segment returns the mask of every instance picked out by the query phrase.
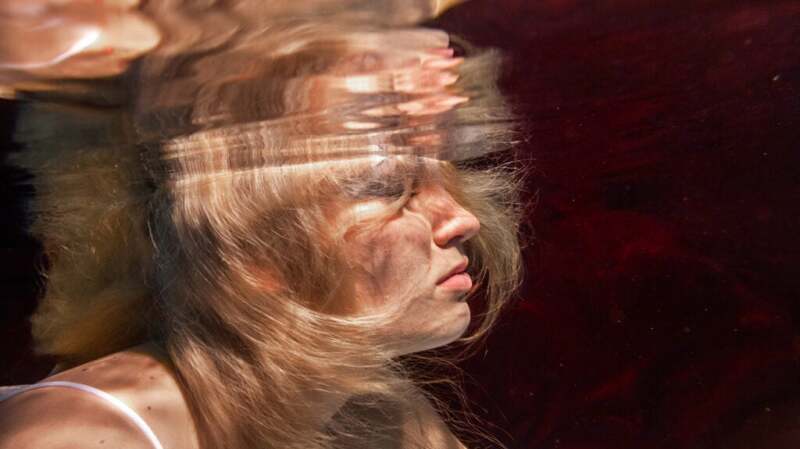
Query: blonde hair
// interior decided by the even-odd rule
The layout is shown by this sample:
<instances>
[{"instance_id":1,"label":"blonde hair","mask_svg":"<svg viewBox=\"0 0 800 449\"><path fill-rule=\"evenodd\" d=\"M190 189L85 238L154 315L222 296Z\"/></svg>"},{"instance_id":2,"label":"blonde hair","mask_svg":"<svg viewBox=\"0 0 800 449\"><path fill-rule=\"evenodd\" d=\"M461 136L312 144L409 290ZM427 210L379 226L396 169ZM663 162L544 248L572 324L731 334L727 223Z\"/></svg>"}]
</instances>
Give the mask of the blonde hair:
<instances>
[{"instance_id":1,"label":"blonde hair","mask_svg":"<svg viewBox=\"0 0 800 449\"><path fill-rule=\"evenodd\" d=\"M330 235L325 218L324 202L336 200L344 190L341 178L322 171L299 172L277 165L259 168L269 142L245 142L241 127L197 132L185 138L169 129L176 108L150 114L139 105L134 114L106 108L35 102L23 106L17 136L27 147L12 160L34 174L33 233L43 241L49 263L46 291L32 322L38 351L75 365L150 339L165 349L188 399L203 448L278 448L375 447L376 442L401 441L404 447L430 447L433 432L409 432L409 426L425 429L427 417L415 412L415 405L426 393L410 379L416 362L437 359L427 353L398 362L389 343L376 338L370 322L325 313L320 306L351 294L341 242ZM512 162L486 169L468 159L445 168L444 184L458 202L478 217L483 227L467 247L473 272L485 287L483 313L471 334L461 340L467 349L487 333L519 282L520 261L517 237L519 170ZM511 115L495 88L498 58L491 52L468 58L460 70L460 86L473 99L450 120L444 133L459 133L474 146L508 147L512 138ZM203 117L220 117L220 111L235 112L235 123L282 115L290 106L277 101L276 109L254 100L252 115L240 101L255 90L274 96L297 71L266 69L244 86L221 81L202 91L209 104L194 99L190 109ZM304 400L313 391L339 394L350 402L321 428L314 403ZM311 60L323 71L330 51L339 52L340 46L308 47L310 52L295 61L302 68ZM224 143L198 153L196 145L220 137ZM417 375L417 382L430 383L449 381ZM142 142L142 136L158 136L156 143ZM233 152L244 145L259 152ZM286 136L276 135L280 145L286 145ZM142 79L150 82L145 64Z\"/></svg>"}]
</instances>

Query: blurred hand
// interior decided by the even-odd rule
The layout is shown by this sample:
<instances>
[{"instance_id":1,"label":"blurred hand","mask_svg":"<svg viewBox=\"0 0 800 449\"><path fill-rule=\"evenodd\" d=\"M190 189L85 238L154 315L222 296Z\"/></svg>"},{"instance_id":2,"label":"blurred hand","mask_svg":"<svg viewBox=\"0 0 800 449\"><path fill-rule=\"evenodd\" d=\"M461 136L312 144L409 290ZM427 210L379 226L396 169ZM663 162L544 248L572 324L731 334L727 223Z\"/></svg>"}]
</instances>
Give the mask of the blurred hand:
<instances>
[{"instance_id":1,"label":"blurred hand","mask_svg":"<svg viewBox=\"0 0 800 449\"><path fill-rule=\"evenodd\" d=\"M411 26L439 16L445 11L466 0L321 0L320 0L233 0L229 3L242 17L255 18L259 17L280 20L287 18L333 18L340 20L348 18L378 25Z\"/></svg>"},{"instance_id":2,"label":"blurred hand","mask_svg":"<svg viewBox=\"0 0 800 449\"><path fill-rule=\"evenodd\" d=\"M0 5L0 84L10 87L43 80L62 78L93 78L117 75L126 69L131 60L154 48L161 38L158 30L146 17L135 10L139 0L4 0Z\"/></svg>"},{"instance_id":3,"label":"blurred hand","mask_svg":"<svg viewBox=\"0 0 800 449\"><path fill-rule=\"evenodd\" d=\"M379 98L394 94L391 100L361 111L360 118L343 123L344 128L352 130L362 130L378 128L383 123L394 123L399 119L408 126L416 126L437 120L437 115L444 113L467 101L467 97L452 88L458 79L458 70L464 58L455 57L453 49L449 48L449 36L443 31L418 28L375 33L356 33L348 38L349 52L333 71L313 79L314 99L314 109L323 110L333 105L357 102L356 98Z\"/></svg>"}]
</instances>

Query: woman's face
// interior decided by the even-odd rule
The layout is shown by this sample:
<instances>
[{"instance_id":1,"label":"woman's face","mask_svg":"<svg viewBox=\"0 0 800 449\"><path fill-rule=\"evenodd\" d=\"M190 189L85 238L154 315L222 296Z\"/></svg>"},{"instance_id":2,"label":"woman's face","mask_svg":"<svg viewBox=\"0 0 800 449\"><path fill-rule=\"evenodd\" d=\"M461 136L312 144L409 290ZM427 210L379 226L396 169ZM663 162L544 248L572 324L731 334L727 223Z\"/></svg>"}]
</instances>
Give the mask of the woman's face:
<instances>
[{"instance_id":1,"label":"woman's face","mask_svg":"<svg viewBox=\"0 0 800 449\"><path fill-rule=\"evenodd\" d=\"M463 245L478 232L480 225L476 217L457 203L444 187L437 175L438 161L426 160L427 176L416 181L412 194L397 212L384 219L373 218L385 213L395 198L385 198L377 194L355 199L339 207L335 215L335 225L344 230L345 254L355 274L355 294L352 302L343 305L343 313L353 316L385 314L388 324L380 327L390 341L400 344L399 353L409 353L429 349L450 343L464 333L470 321L470 309L464 298L472 287L472 280L465 271L468 263ZM378 225L362 228L356 225L372 221Z\"/></svg>"}]
</instances>

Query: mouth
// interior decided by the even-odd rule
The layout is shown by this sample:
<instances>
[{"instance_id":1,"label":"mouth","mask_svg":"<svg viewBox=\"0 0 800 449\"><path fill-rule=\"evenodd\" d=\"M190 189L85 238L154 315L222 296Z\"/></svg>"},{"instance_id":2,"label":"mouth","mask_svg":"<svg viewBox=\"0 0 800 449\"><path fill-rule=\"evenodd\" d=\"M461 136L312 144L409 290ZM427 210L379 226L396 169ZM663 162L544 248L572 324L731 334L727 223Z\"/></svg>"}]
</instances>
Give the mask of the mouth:
<instances>
[{"instance_id":1,"label":"mouth","mask_svg":"<svg viewBox=\"0 0 800 449\"><path fill-rule=\"evenodd\" d=\"M465 272L468 265L468 259L464 259L459 264L454 267L445 275L437 281L437 286L450 290L469 291L472 287L472 280L468 273Z\"/></svg>"}]
</instances>

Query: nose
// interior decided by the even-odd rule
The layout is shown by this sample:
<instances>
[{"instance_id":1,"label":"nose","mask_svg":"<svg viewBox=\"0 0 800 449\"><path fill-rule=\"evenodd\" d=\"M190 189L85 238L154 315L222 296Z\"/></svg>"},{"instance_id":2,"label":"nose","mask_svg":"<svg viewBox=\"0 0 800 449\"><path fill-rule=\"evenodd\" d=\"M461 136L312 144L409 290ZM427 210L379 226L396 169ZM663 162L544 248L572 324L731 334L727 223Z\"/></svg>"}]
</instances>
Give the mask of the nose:
<instances>
[{"instance_id":1,"label":"nose","mask_svg":"<svg viewBox=\"0 0 800 449\"><path fill-rule=\"evenodd\" d=\"M471 213L451 198L450 198L446 207L443 207L435 224L433 235L434 242L440 247L444 247L454 243L463 243L474 237L480 231L480 223L476 216Z\"/></svg>"}]
</instances>

